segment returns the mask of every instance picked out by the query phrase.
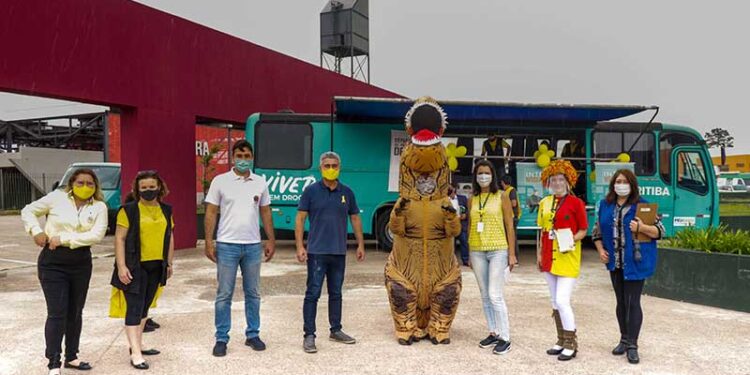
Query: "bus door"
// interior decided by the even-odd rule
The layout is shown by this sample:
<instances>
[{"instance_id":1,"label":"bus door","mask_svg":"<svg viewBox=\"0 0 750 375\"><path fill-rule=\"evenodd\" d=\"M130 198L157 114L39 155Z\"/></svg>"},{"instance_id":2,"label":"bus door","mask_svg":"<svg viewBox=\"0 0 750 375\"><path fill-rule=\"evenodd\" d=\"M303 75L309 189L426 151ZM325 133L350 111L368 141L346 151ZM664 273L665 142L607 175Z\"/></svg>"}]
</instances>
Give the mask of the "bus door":
<instances>
[{"instance_id":1,"label":"bus door","mask_svg":"<svg viewBox=\"0 0 750 375\"><path fill-rule=\"evenodd\" d=\"M711 161L701 147L693 146L682 146L674 148L672 155L672 190L674 194L674 205L672 219L675 233L688 226L696 226L700 228L708 227L711 223L714 202L712 190L713 186L708 177L710 176L706 169L712 166Z\"/></svg>"},{"instance_id":2,"label":"bus door","mask_svg":"<svg viewBox=\"0 0 750 375\"><path fill-rule=\"evenodd\" d=\"M275 228L293 230L297 207L304 188L317 181L319 177L319 163L317 158L322 152L330 150L331 138L329 118L322 117L318 118L307 115L281 114L262 114L257 122L253 124L249 121L246 136L254 147L255 152L254 173L264 176L270 193Z\"/></svg>"}]
</instances>

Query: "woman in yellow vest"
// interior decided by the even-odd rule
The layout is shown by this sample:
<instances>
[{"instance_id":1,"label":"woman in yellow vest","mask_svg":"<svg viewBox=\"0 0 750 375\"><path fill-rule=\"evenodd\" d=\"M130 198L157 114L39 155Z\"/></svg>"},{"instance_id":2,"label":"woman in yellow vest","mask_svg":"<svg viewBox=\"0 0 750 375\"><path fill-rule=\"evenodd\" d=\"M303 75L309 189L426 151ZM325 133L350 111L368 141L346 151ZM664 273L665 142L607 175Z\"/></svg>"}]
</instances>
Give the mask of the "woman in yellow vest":
<instances>
[{"instance_id":1,"label":"woman in yellow vest","mask_svg":"<svg viewBox=\"0 0 750 375\"><path fill-rule=\"evenodd\" d=\"M574 358L577 352L577 338L575 321L570 299L580 271L581 257L581 240L586 236L588 224L584 202L570 193L578 178L577 172L569 161L556 160L544 169L541 176L542 182L553 193L540 201L537 223L541 228L541 238L537 245L537 262L540 270L544 275L549 287L558 340L556 344L546 352L550 355L557 355L559 360L564 361Z\"/></svg>"},{"instance_id":2,"label":"woman in yellow vest","mask_svg":"<svg viewBox=\"0 0 750 375\"><path fill-rule=\"evenodd\" d=\"M479 346L483 348L494 346L493 354L506 354L510 349L510 338L508 313L503 294L506 268L512 270L516 262L516 254L508 249L514 249L516 240L513 224L513 213L510 201L503 198L504 194L498 187L498 179L492 163L483 159L475 164L473 183L473 195L469 203L469 244L471 265L479 287L490 336L480 341Z\"/></svg>"},{"instance_id":3,"label":"woman in yellow vest","mask_svg":"<svg viewBox=\"0 0 750 375\"><path fill-rule=\"evenodd\" d=\"M143 356L161 354L158 350L153 349L143 350L142 336L149 308L153 301L160 285L166 285L167 279L171 277L174 250L172 208L161 201L168 192L166 185L156 171L143 171L138 173L134 181L131 193L134 200L124 205L118 212L115 247L116 261L111 283L114 287L123 290L127 304L125 319L126 333L130 348L130 362L134 368L144 370L149 368L149 364L144 360Z\"/></svg>"}]
</instances>

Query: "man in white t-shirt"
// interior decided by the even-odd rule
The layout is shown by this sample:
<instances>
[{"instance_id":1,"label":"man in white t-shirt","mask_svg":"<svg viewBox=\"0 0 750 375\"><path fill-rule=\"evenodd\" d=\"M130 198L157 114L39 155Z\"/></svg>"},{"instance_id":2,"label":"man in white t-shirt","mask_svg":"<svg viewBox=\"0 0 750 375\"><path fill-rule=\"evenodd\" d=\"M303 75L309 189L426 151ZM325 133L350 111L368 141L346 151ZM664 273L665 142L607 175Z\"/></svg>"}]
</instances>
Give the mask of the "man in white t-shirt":
<instances>
[{"instance_id":1,"label":"man in white t-shirt","mask_svg":"<svg viewBox=\"0 0 750 375\"><path fill-rule=\"evenodd\" d=\"M257 351L265 350L266 346L259 337L260 319L260 296L259 289L260 269L262 258L267 262L273 257L275 250L275 240L270 203L270 197L265 179L261 176L252 173L253 152L251 144L245 140L239 140L232 148L234 167L229 172L216 176L213 180L205 199L206 204L205 225L205 255L217 265L218 288L215 303L216 344L213 349L213 355L219 357L225 356L231 322L231 306L238 266L242 273L243 290L245 295L246 335L246 345ZM268 239L263 249L261 242L259 216ZM213 236L219 211L220 217L216 245L214 245Z\"/></svg>"}]
</instances>

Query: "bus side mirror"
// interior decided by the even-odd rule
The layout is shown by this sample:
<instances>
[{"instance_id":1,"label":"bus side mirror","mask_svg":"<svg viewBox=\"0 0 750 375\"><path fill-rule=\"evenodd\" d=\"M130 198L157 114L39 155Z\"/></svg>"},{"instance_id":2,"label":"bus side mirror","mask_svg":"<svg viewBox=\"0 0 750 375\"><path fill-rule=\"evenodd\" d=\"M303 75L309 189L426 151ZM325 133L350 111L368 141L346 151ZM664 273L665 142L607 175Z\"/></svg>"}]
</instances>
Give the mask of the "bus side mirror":
<instances>
[{"instance_id":1,"label":"bus side mirror","mask_svg":"<svg viewBox=\"0 0 750 375\"><path fill-rule=\"evenodd\" d=\"M57 181L52 185L52 191L56 190L59 187L60 183L61 182Z\"/></svg>"}]
</instances>

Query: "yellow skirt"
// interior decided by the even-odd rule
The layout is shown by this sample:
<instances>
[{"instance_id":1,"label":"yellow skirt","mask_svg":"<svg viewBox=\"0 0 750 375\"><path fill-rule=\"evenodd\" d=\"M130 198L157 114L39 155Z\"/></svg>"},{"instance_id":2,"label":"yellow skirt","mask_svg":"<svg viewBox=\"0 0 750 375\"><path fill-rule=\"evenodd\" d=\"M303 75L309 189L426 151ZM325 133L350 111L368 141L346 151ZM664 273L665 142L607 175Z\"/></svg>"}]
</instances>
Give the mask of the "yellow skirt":
<instances>
[{"instance_id":1,"label":"yellow skirt","mask_svg":"<svg viewBox=\"0 0 750 375\"><path fill-rule=\"evenodd\" d=\"M115 287L112 287L111 291L110 302L109 316L112 318L125 318L126 313L127 309L127 304L124 293L122 290ZM164 286L160 285L157 290L153 300L151 304L150 308L154 308L157 307L157 301L161 294Z\"/></svg>"}]
</instances>

